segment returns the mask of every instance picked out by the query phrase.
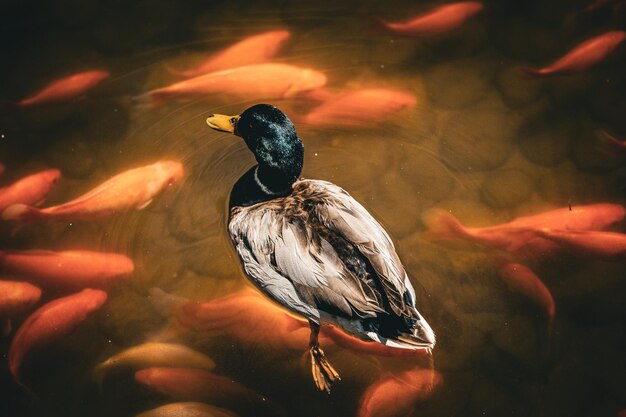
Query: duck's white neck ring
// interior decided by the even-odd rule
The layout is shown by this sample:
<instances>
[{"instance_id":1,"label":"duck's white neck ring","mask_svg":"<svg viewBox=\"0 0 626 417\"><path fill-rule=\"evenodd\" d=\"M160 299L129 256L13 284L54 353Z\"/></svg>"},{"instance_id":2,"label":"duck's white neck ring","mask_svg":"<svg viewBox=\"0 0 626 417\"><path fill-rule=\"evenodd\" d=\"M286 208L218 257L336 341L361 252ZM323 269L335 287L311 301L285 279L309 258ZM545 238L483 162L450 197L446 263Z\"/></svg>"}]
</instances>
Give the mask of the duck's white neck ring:
<instances>
[{"instance_id":1,"label":"duck's white neck ring","mask_svg":"<svg viewBox=\"0 0 626 417\"><path fill-rule=\"evenodd\" d=\"M258 165L255 169L254 174L254 178L256 183L261 189L265 194L272 195L277 195L281 193L274 192L272 191L261 182L258 176Z\"/></svg>"}]
</instances>

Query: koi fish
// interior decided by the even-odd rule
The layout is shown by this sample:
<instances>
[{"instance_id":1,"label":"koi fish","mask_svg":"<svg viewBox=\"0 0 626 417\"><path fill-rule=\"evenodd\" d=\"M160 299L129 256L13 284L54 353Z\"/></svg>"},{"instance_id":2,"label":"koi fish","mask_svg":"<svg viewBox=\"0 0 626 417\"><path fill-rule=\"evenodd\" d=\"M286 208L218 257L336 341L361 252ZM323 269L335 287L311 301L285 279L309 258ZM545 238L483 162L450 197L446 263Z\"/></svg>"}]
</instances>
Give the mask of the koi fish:
<instances>
[{"instance_id":1,"label":"koi fish","mask_svg":"<svg viewBox=\"0 0 626 417\"><path fill-rule=\"evenodd\" d=\"M37 250L18 252L0 252L0 271L34 283L43 287L66 289L81 289L87 287L104 287L114 281L127 277L134 269L134 264L129 258L121 254L84 251L67 251L57 252Z\"/></svg>"},{"instance_id":2,"label":"koi fish","mask_svg":"<svg viewBox=\"0 0 626 417\"><path fill-rule=\"evenodd\" d=\"M285 310L251 290L243 290L209 302L201 303L191 301L183 302L179 307L175 308L173 314L179 324L208 336L228 335L242 342L256 345L260 344L271 351L298 350L304 349L308 344L310 329L302 324L307 322L293 316Z\"/></svg>"},{"instance_id":3,"label":"koi fish","mask_svg":"<svg viewBox=\"0 0 626 417\"><path fill-rule=\"evenodd\" d=\"M135 373L135 381L175 401L200 401L210 403L221 407L225 406L236 410L249 412L254 410L254 414L258 415L260 410L269 405L267 400L251 389L227 377L216 375L206 371L197 369L175 368L162 367L143 369Z\"/></svg>"},{"instance_id":4,"label":"koi fish","mask_svg":"<svg viewBox=\"0 0 626 417\"><path fill-rule=\"evenodd\" d=\"M596 231L564 230L553 230L545 228L537 231L538 235L560 245L564 248L583 255L596 258L607 261L620 261L626 259L626 234L612 232Z\"/></svg>"},{"instance_id":5,"label":"koi fish","mask_svg":"<svg viewBox=\"0 0 626 417\"><path fill-rule=\"evenodd\" d=\"M184 368L193 368L207 370L211 370L215 368L215 362L206 355L202 353L189 348L183 345L167 343L148 342L143 344L131 347L113 356L96 366L94 373L95 378L100 381L104 378L105 374L112 369L121 367L130 368L134 370L151 367L170 366Z\"/></svg>"},{"instance_id":6,"label":"koi fish","mask_svg":"<svg viewBox=\"0 0 626 417\"><path fill-rule=\"evenodd\" d=\"M428 235L433 238L440 239L466 240L473 243L495 249L517 253L521 255L542 256L558 248L557 244L538 235L535 230L544 228L574 230L605 230L623 220L626 212L623 206L615 204L595 204L591 205L557 209L535 215L521 217L505 224L479 228L465 227L451 214L442 210L426 213L424 220L428 229Z\"/></svg>"},{"instance_id":7,"label":"koi fish","mask_svg":"<svg viewBox=\"0 0 626 417\"><path fill-rule=\"evenodd\" d=\"M555 303L552 294L539 277L531 270L527 267L521 264L512 262L504 262L499 265L500 276L509 287L510 289L523 295L529 299L540 308L544 311L549 320L549 328L551 328L555 313Z\"/></svg>"},{"instance_id":8,"label":"koi fish","mask_svg":"<svg viewBox=\"0 0 626 417\"><path fill-rule=\"evenodd\" d=\"M175 75L187 78L191 78L200 76L209 73L222 70L265 62L274 57L290 37L290 32L286 30L279 30L275 31L271 31L248 37L240 41L220 52L215 54L194 68L184 71L179 71L168 68L168 70Z\"/></svg>"},{"instance_id":9,"label":"koi fish","mask_svg":"<svg viewBox=\"0 0 626 417\"><path fill-rule=\"evenodd\" d=\"M338 346L352 351L376 356L391 357L419 357L429 355L428 349L406 349L396 348L371 341L365 341L350 335L340 330L333 326L322 326L320 330L320 335L326 337L334 342Z\"/></svg>"},{"instance_id":10,"label":"koi fish","mask_svg":"<svg viewBox=\"0 0 626 417\"><path fill-rule=\"evenodd\" d=\"M21 313L29 309L37 303L41 296L41 290L37 287L29 283L18 281L0 280L0 317L7 318Z\"/></svg>"},{"instance_id":11,"label":"koi fish","mask_svg":"<svg viewBox=\"0 0 626 417\"><path fill-rule=\"evenodd\" d=\"M482 2L468 1L448 4L439 7L405 21L394 23L381 20L383 27L388 31L395 34L409 36L429 36L436 35L448 32L460 27L463 23L483 9Z\"/></svg>"},{"instance_id":12,"label":"koi fish","mask_svg":"<svg viewBox=\"0 0 626 417\"><path fill-rule=\"evenodd\" d=\"M56 169L50 169L33 174L25 177L4 188L0 188L0 212L11 205L18 204L37 205L43 202L45 198L55 184L61 176L61 172Z\"/></svg>"},{"instance_id":13,"label":"koi fish","mask_svg":"<svg viewBox=\"0 0 626 417\"><path fill-rule=\"evenodd\" d=\"M22 100L18 103L18 107L24 108L49 104L66 102L80 97L110 76L109 71L99 70L88 71L83 72L59 79L51 83L31 97Z\"/></svg>"},{"instance_id":14,"label":"koi fish","mask_svg":"<svg viewBox=\"0 0 626 417\"><path fill-rule=\"evenodd\" d=\"M149 205L156 196L167 187L183 178L183 167L180 163L172 161L161 161L156 163L142 167L129 170L115 176L83 195L69 202L56 206L40 209L24 204L16 204L6 208L2 214L2 219L24 222L31 222L37 220L70 221L83 220L91 220L134 209L142 209Z\"/></svg>"},{"instance_id":15,"label":"koi fish","mask_svg":"<svg viewBox=\"0 0 626 417\"><path fill-rule=\"evenodd\" d=\"M411 94L399 91L378 88L376 89L363 89L337 95L327 100L302 118L302 122L321 127L365 127L377 124L382 120L392 117L398 112L406 108L415 106L416 98Z\"/></svg>"},{"instance_id":16,"label":"koi fish","mask_svg":"<svg viewBox=\"0 0 626 417\"><path fill-rule=\"evenodd\" d=\"M615 50L620 43L626 38L626 32L622 31L611 31L585 41L577 46L568 53L548 66L540 69L535 69L526 67L522 69L525 73L536 76L549 76L575 73L583 71L597 64L602 61Z\"/></svg>"},{"instance_id":17,"label":"koi fish","mask_svg":"<svg viewBox=\"0 0 626 417\"><path fill-rule=\"evenodd\" d=\"M422 402L430 398L443 381L442 375L433 370L421 369L415 369L394 374L389 373L382 377L367 388L361 399L358 412L358 417L390 417L410 414L417 403Z\"/></svg>"},{"instance_id":18,"label":"koi fish","mask_svg":"<svg viewBox=\"0 0 626 417\"><path fill-rule=\"evenodd\" d=\"M626 141L621 140L612 135L605 131L600 131L598 134L602 139L611 144L614 148L618 149L622 152L626 152Z\"/></svg>"},{"instance_id":19,"label":"koi fish","mask_svg":"<svg viewBox=\"0 0 626 417\"><path fill-rule=\"evenodd\" d=\"M237 415L228 410L216 407L210 406L206 404L197 402L181 402L164 405L141 413L135 416L138 417L237 417Z\"/></svg>"},{"instance_id":20,"label":"koi fish","mask_svg":"<svg viewBox=\"0 0 626 417\"><path fill-rule=\"evenodd\" d=\"M201 303L176 298L157 289L151 289L151 295L159 309L170 310L179 325L185 328L200 332L207 336L227 335L245 343L260 344L272 351L294 350L299 351L307 347L310 330L308 322L298 317L293 316L287 311L251 290L243 290L212 301ZM394 348L374 342L363 341L331 326L322 326L320 332L321 341L326 345L336 344L341 347L357 352L379 356L402 356L413 357L427 355L426 350L411 350Z\"/></svg>"},{"instance_id":21,"label":"koi fish","mask_svg":"<svg viewBox=\"0 0 626 417\"><path fill-rule=\"evenodd\" d=\"M186 101L223 95L230 99L251 100L273 100L291 98L301 93L319 88L325 85L327 80L323 73L312 69L303 68L287 64L275 63L265 63L261 64L250 65L209 73L148 92L147 97L152 107L168 101Z\"/></svg>"},{"instance_id":22,"label":"koi fish","mask_svg":"<svg viewBox=\"0 0 626 417\"><path fill-rule=\"evenodd\" d=\"M92 289L85 289L80 292L54 300L44 305L34 312L21 326L18 330L10 345L8 355L8 367L15 380L19 382L19 371L24 358L32 352L43 348L52 344L61 338L71 333L83 322L106 302L107 295L104 291Z\"/></svg>"}]
</instances>

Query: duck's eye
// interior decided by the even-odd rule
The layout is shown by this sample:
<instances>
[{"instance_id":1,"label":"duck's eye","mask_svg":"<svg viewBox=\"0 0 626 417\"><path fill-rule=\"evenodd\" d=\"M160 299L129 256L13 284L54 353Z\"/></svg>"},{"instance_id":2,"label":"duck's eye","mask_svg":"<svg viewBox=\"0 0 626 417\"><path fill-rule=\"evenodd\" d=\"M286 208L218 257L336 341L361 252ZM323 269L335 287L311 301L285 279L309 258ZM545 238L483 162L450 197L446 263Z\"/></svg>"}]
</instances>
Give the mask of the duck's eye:
<instances>
[{"instance_id":1,"label":"duck's eye","mask_svg":"<svg viewBox=\"0 0 626 417\"><path fill-rule=\"evenodd\" d=\"M231 117L230 119L230 123L234 125L237 119L235 117Z\"/></svg>"}]
</instances>

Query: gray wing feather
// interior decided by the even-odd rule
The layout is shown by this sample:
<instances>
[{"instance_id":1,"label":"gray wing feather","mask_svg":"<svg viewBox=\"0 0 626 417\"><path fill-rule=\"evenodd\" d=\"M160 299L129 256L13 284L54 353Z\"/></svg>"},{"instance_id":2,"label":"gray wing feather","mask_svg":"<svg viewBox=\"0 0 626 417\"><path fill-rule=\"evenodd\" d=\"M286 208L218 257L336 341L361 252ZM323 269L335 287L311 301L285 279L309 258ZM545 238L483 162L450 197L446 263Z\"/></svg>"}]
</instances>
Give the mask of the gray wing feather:
<instances>
[{"instance_id":1,"label":"gray wing feather","mask_svg":"<svg viewBox=\"0 0 626 417\"><path fill-rule=\"evenodd\" d=\"M396 314L400 315L413 314L408 309L403 296L408 289L413 305L415 301L415 295L405 270L396 252L394 245L386 231L369 213L365 208L341 188L329 182L317 180L304 180L305 186L315 189L318 194L324 194L323 203L317 206L317 216L328 228L335 231L354 244L368 260L379 276L382 284L389 299L391 307Z\"/></svg>"},{"instance_id":2,"label":"gray wing feather","mask_svg":"<svg viewBox=\"0 0 626 417\"><path fill-rule=\"evenodd\" d=\"M376 292L347 269L331 244L322 237L316 235L310 224L294 216L286 215L284 207L277 203L268 202L235 210L229 225L230 232L246 272L256 285L276 301L318 323L320 315L318 308L335 315L351 318L375 317L379 313L385 311ZM318 203L313 213L319 222L351 243L367 258L379 276L392 308L397 315L411 315L402 297L408 288L414 300L413 291L390 238L380 224L355 200L341 188L325 181L303 180L294 184L294 194L301 193L303 198L312 197Z\"/></svg>"},{"instance_id":3,"label":"gray wing feather","mask_svg":"<svg viewBox=\"0 0 626 417\"><path fill-rule=\"evenodd\" d=\"M229 227L230 233L246 273L258 287L275 301L315 322L319 323L320 314L317 310L302 300L292 282L273 268L271 255L274 250L270 232L275 226L274 219L265 212L256 210L239 213L241 214L232 217Z\"/></svg>"}]
</instances>

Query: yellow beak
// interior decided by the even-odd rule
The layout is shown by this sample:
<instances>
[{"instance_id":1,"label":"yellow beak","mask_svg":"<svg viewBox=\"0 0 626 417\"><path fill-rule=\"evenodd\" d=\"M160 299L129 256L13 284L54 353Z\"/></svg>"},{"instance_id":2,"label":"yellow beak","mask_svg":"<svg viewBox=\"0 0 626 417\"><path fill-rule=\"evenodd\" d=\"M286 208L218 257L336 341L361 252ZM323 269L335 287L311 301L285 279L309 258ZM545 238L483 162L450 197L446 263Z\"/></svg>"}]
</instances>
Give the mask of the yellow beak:
<instances>
[{"instance_id":1,"label":"yellow beak","mask_svg":"<svg viewBox=\"0 0 626 417\"><path fill-rule=\"evenodd\" d=\"M232 116L217 114L211 114L206 120L207 125L211 128L215 130L229 133L234 134L237 121L239 120L240 116Z\"/></svg>"}]
</instances>

